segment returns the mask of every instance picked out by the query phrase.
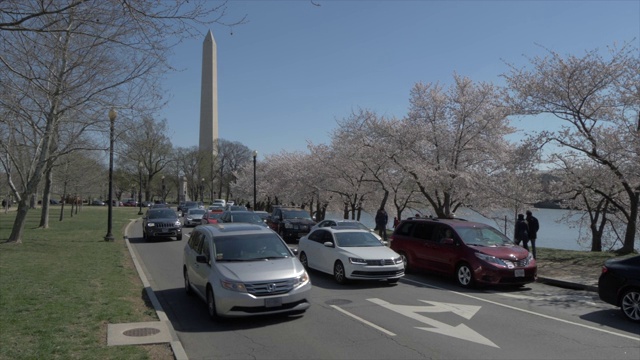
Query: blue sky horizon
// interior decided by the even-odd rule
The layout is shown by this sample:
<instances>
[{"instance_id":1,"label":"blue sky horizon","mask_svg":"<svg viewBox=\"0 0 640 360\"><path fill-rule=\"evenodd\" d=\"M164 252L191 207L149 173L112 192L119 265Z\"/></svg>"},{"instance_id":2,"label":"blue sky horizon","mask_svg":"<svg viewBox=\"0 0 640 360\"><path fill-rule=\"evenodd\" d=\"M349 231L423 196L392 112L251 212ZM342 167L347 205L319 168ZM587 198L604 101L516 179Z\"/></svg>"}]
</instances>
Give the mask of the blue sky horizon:
<instances>
[{"instance_id":1,"label":"blue sky horizon","mask_svg":"<svg viewBox=\"0 0 640 360\"><path fill-rule=\"evenodd\" d=\"M202 44L207 31L212 30L217 44L219 123L219 137L231 141L237 141L259 152L259 157L282 152L307 151L307 141L317 144L330 142L330 132L337 128L337 122L361 107L383 116L401 118L408 112L410 89L418 82L451 85L454 72L478 82L489 82L502 86L500 75L508 71L507 63L529 67L528 58L547 55L547 49L566 55L580 55L597 48L604 53L608 47L629 42L640 48L640 0L590 1L456 1L375 1L299 0L277 1L233 0L228 3L228 22L246 15L249 23L229 29L221 25L201 28L202 38L186 40L176 48L169 63L180 71L166 75L164 84L169 100L168 106L158 112L158 119L167 119L168 135L175 147L198 146ZM511 138L557 125L551 118L514 119L513 123L520 131Z\"/></svg>"}]
</instances>

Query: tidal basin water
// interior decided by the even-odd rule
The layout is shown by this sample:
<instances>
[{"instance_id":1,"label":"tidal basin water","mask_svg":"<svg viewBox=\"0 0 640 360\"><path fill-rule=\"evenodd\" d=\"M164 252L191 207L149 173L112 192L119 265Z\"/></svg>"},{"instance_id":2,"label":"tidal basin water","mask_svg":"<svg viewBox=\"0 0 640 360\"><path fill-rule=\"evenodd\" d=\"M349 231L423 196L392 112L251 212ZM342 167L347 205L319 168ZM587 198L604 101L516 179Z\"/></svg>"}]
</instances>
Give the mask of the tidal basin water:
<instances>
[{"instance_id":1,"label":"tidal basin water","mask_svg":"<svg viewBox=\"0 0 640 360\"><path fill-rule=\"evenodd\" d=\"M590 233L587 227L578 228L572 220L576 220L580 218L580 214L572 214L569 210L555 209L543 209L531 208L532 213L539 221L540 225L540 229L537 237L536 246L540 247L569 250L590 251L590 241L579 241L580 237L590 239ZM513 220L514 214L506 212L496 212L494 216L497 220L486 218L468 209L463 209L456 212L456 217L487 224L492 226L504 233L512 240ZM375 224L374 215L363 212L360 221L368 227L375 228ZM327 213L326 218L341 219L343 214L335 212ZM387 209L389 216L389 221L388 228L391 228L395 214ZM413 216L416 212L404 211L402 218ZM619 241L612 249L619 249L622 245ZM506 233L505 230L505 214L507 217L508 221ZM640 245L636 240L636 249L640 251ZM607 246L603 246L603 250L608 250Z\"/></svg>"}]
</instances>

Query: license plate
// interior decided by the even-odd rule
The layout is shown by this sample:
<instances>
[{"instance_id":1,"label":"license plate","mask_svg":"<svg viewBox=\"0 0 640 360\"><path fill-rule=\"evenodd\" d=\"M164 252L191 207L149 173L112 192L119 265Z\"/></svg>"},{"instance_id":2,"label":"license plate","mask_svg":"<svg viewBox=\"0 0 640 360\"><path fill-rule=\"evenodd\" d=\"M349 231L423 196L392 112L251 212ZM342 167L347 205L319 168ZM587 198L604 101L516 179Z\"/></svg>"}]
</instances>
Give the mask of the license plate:
<instances>
[{"instance_id":1,"label":"license plate","mask_svg":"<svg viewBox=\"0 0 640 360\"><path fill-rule=\"evenodd\" d=\"M269 308L270 307L277 307L282 306L282 298L278 298L280 297L276 298L265 298L265 307Z\"/></svg>"},{"instance_id":2,"label":"license plate","mask_svg":"<svg viewBox=\"0 0 640 360\"><path fill-rule=\"evenodd\" d=\"M524 269L516 269L515 272L515 277L523 277L525 276L525 272Z\"/></svg>"}]
</instances>

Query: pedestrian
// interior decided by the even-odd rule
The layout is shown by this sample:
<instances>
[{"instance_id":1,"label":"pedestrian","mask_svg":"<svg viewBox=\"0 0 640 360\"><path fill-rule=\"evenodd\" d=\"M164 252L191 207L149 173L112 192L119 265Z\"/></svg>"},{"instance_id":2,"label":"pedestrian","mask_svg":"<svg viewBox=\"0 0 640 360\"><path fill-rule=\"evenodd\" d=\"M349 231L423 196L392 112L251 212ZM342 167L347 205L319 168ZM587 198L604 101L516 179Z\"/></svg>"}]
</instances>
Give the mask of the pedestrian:
<instances>
[{"instance_id":1,"label":"pedestrian","mask_svg":"<svg viewBox=\"0 0 640 360\"><path fill-rule=\"evenodd\" d=\"M416 213L415 216L416 219L419 219L420 218L420 214L418 213Z\"/></svg>"},{"instance_id":2,"label":"pedestrian","mask_svg":"<svg viewBox=\"0 0 640 360\"><path fill-rule=\"evenodd\" d=\"M523 214L517 214L517 220L515 226L515 244L519 246L522 242L524 248L528 250L528 240L529 242L528 233L528 226L526 222Z\"/></svg>"},{"instance_id":3,"label":"pedestrian","mask_svg":"<svg viewBox=\"0 0 640 360\"><path fill-rule=\"evenodd\" d=\"M387 233L386 229L388 220L388 216L384 208L380 208L377 212L375 217L376 227L378 229L379 235L385 242L387 239Z\"/></svg>"},{"instance_id":4,"label":"pedestrian","mask_svg":"<svg viewBox=\"0 0 640 360\"><path fill-rule=\"evenodd\" d=\"M537 237L537 233L539 229L539 222L537 218L533 216L531 211L527 209L526 214L526 220L528 227L528 239L531 244L531 251L535 260L536 256L536 248L535 244Z\"/></svg>"}]
</instances>

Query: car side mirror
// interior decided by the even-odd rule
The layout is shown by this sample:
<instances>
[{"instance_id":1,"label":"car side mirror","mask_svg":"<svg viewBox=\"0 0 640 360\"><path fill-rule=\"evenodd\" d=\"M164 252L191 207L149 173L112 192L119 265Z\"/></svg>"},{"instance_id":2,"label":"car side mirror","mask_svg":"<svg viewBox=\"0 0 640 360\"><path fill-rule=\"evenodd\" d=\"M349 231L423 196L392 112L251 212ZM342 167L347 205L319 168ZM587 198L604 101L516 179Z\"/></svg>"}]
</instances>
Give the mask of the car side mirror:
<instances>
[{"instance_id":1,"label":"car side mirror","mask_svg":"<svg viewBox=\"0 0 640 360\"><path fill-rule=\"evenodd\" d=\"M326 243L325 241L323 245L327 247L334 247L334 243L332 242L327 241Z\"/></svg>"},{"instance_id":2,"label":"car side mirror","mask_svg":"<svg viewBox=\"0 0 640 360\"><path fill-rule=\"evenodd\" d=\"M295 256L299 255L298 254L298 249L296 248L290 248L290 249Z\"/></svg>"}]
</instances>

